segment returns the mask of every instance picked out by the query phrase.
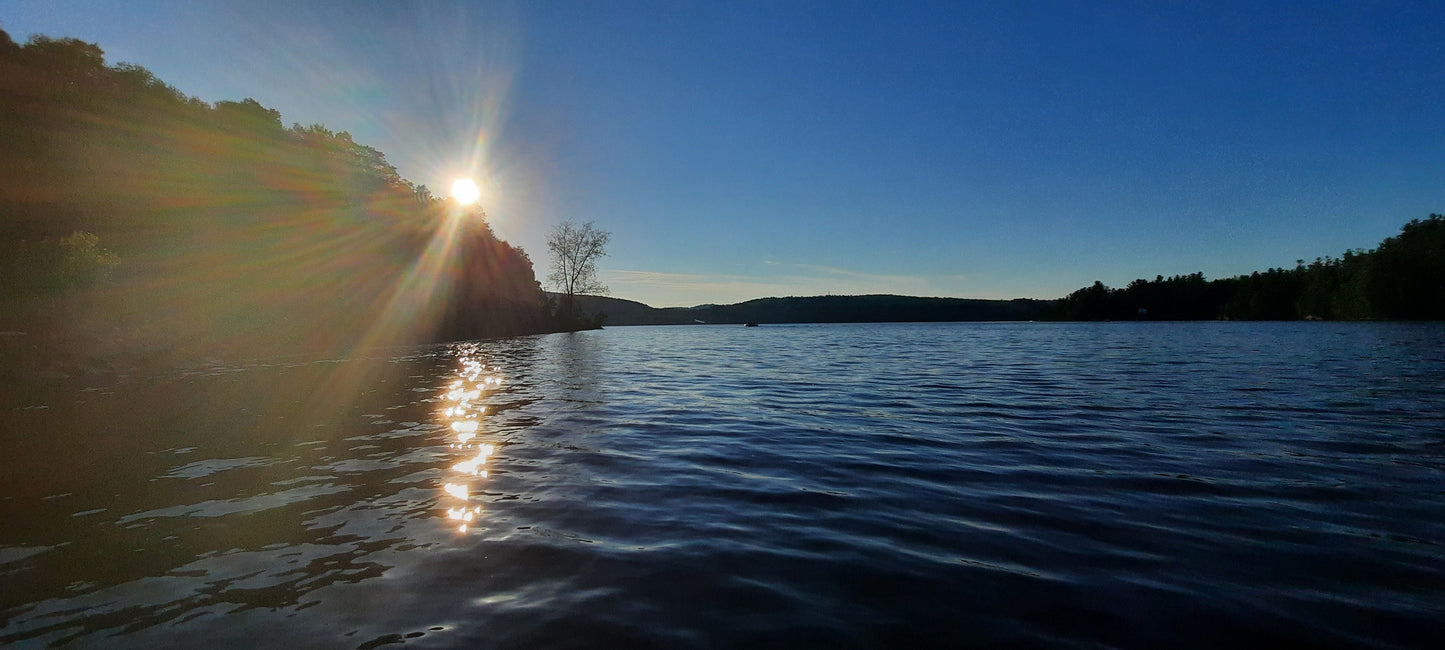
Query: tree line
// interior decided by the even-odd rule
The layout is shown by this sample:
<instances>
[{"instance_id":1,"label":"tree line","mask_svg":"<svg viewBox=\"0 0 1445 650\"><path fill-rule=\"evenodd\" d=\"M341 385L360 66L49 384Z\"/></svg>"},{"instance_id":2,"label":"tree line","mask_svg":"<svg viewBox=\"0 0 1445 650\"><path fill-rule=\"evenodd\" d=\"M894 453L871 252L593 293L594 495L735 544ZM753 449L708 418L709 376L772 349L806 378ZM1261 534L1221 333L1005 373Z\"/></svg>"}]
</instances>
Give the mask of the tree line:
<instances>
[{"instance_id":1,"label":"tree line","mask_svg":"<svg viewBox=\"0 0 1445 650\"><path fill-rule=\"evenodd\" d=\"M319 124L283 126L280 113L251 99L210 103L186 95L136 64L107 65L101 47L75 39L34 36L22 45L0 32L0 330L69 331L79 339L127 339L145 346L183 349L182 357L226 353L345 352L359 345L446 340L550 331L569 327L540 289L529 255L495 236L481 208L465 208L399 176L383 153Z\"/></svg>"},{"instance_id":2,"label":"tree line","mask_svg":"<svg viewBox=\"0 0 1445 650\"><path fill-rule=\"evenodd\" d=\"M1415 219L1404 225L1399 235L1384 239L1375 249L1346 251L1339 257L1320 257L1309 263L1299 259L1293 268L1275 268L1231 278L1206 280L1202 273L1136 280L1122 288L1111 288L1099 282L1078 290L1061 300L1051 316L1061 320L1121 320L1144 319L1173 320L1445 320L1445 215L1433 214L1424 219Z\"/></svg>"},{"instance_id":3,"label":"tree line","mask_svg":"<svg viewBox=\"0 0 1445 650\"><path fill-rule=\"evenodd\" d=\"M578 297L583 310L606 315L608 324L629 325L746 323L919 322L1033 320L1078 321L1133 320L1445 320L1445 215L1434 214L1405 224L1398 236L1386 238L1373 250L1348 250L1339 257L1321 257L1309 263L1299 259L1293 268L1276 268L1230 278L1207 280L1202 273L1136 280L1121 288L1111 288L1098 281L1057 300L982 300L888 295L763 298L730 305L707 305L683 308L655 308L636 302L597 297Z\"/></svg>"}]
</instances>

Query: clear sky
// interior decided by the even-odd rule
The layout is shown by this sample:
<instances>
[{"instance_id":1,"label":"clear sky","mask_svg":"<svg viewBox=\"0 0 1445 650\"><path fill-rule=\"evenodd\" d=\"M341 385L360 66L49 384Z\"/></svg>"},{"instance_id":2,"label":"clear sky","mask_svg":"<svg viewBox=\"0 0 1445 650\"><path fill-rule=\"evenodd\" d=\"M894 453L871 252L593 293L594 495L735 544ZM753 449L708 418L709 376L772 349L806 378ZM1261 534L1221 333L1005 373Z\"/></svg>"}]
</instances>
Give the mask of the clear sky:
<instances>
[{"instance_id":1,"label":"clear sky","mask_svg":"<svg viewBox=\"0 0 1445 650\"><path fill-rule=\"evenodd\" d=\"M186 93L210 101L251 97L282 112L284 122L321 123L383 151L405 177L443 192L458 175L476 176L497 233L531 253L541 278L546 274L545 232L561 219L592 220L615 235L601 272L613 295L663 306L733 302L762 296L875 293L970 297L1058 297L1098 279L1116 287L1136 278L1196 272L1221 278L1376 244L1407 221L1445 210L1445 2L887 2L799 1L267 2L0 0L0 26L20 42L35 33L96 41L112 62L137 62Z\"/></svg>"}]
</instances>

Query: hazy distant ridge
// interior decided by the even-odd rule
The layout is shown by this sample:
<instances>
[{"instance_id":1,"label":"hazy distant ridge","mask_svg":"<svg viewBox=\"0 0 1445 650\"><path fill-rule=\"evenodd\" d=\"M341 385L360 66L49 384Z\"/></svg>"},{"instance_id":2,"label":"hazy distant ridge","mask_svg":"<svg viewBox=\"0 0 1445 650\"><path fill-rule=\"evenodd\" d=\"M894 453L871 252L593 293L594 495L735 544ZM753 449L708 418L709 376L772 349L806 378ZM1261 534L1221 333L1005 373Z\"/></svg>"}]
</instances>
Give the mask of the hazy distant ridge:
<instances>
[{"instance_id":1,"label":"hazy distant ridge","mask_svg":"<svg viewBox=\"0 0 1445 650\"><path fill-rule=\"evenodd\" d=\"M676 324L808 323L995 321L1030 320L1045 318L1058 301L1026 299L995 300L878 295L762 298L729 305L706 305L691 307L654 308L639 302L615 298L596 296L578 297L583 309L591 313L607 313L606 325L647 325Z\"/></svg>"},{"instance_id":2,"label":"hazy distant ridge","mask_svg":"<svg viewBox=\"0 0 1445 650\"><path fill-rule=\"evenodd\" d=\"M1406 223L1398 236L1386 238L1374 249L1345 251L1341 257L1321 257L1309 264L1300 259L1293 268L1275 268L1231 278L1208 280L1201 273L1135 280L1125 287L1111 288L1098 281L1057 300L992 300L881 295L762 298L735 304L656 309L638 302L600 297L584 297L581 307L591 313L607 313L607 325L715 323L799 323L1089 320L1445 320L1445 215L1435 214Z\"/></svg>"}]
</instances>

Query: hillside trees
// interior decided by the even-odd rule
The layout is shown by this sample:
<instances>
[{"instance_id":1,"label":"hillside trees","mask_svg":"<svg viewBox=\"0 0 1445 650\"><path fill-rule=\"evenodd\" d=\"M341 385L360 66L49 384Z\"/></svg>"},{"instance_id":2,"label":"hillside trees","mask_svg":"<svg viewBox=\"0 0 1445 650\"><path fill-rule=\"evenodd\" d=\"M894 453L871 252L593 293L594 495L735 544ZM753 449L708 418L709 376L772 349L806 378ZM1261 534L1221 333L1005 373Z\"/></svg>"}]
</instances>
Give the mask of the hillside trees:
<instances>
[{"instance_id":1,"label":"hillside trees","mask_svg":"<svg viewBox=\"0 0 1445 650\"><path fill-rule=\"evenodd\" d=\"M443 237L454 217L453 206L401 177L382 152L320 125L284 127L279 113L251 99L210 104L184 95L138 65L106 65L100 47L77 40L35 37L21 47L0 30L0 260L0 288L48 284L72 296L64 301L75 317L48 319L94 330L121 331L182 356L226 353L345 352L358 345L512 334L554 329L545 312L545 297L524 252L498 239L478 213L457 228L455 241ZM27 331L41 309L60 309L53 302L0 310L0 329ZM430 267L422 264L425 252L446 249L449 258ZM65 275L106 282L48 282Z\"/></svg>"},{"instance_id":2,"label":"hillside trees","mask_svg":"<svg viewBox=\"0 0 1445 650\"><path fill-rule=\"evenodd\" d=\"M1181 320L1222 319L1245 320L1436 320L1445 319L1445 215L1435 214L1408 222L1397 236L1386 238L1375 250L1347 250L1339 257L1321 257L1308 264L1298 259L1294 268L1275 268L1236 277L1208 281L1200 274L1134 281L1124 288L1112 289L1099 282L1071 294L1060 302L1055 317L1067 320L1121 320L1140 319Z\"/></svg>"}]
</instances>

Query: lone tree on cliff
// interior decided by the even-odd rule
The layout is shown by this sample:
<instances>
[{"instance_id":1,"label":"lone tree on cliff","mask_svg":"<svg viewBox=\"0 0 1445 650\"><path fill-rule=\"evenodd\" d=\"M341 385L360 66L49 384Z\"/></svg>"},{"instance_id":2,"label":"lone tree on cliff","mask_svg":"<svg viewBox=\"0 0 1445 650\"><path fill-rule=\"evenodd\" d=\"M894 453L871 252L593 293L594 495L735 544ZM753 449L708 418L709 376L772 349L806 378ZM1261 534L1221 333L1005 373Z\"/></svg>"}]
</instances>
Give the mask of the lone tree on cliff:
<instances>
[{"instance_id":1,"label":"lone tree on cliff","mask_svg":"<svg viewBox=\"0 0 1445 650\"><path fill-rule=\"evenodd\" d=\"M610 240L611 233L596 228L592 222L579 225L571 221L565 221L554 228L547 237L547 245L552 258L552 269L548 276L548 281L564 295L563 313L570 315L576 314L575 295L604 294L609 290L597 278L596 261L607 254L605 248Z\"/></svg>"}]
</instances>

